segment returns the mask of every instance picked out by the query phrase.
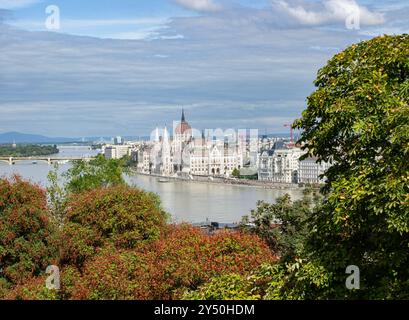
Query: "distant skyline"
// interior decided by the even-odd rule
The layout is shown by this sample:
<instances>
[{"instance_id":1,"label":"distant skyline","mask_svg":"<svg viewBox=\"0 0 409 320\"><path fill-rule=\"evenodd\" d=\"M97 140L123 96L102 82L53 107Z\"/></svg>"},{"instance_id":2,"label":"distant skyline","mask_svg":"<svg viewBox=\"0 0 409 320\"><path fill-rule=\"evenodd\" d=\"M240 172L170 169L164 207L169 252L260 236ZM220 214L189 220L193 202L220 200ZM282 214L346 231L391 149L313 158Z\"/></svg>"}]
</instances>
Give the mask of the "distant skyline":
<instances>
[{"instance_id":1,"label":"distant skyline","mask_svg":"<svg viewBox=\"0 0 409 320\"><path fill-rule=\"evenodd\" d=\"M335 54L351 44L382 34L409 33L409 4L407 0L207 0L86 0L0 0L0 133L13 131L50 136L78 137L87 136L130 136L147 135L157 126L171 126L173 121L179 120L181 108L185 108L187 120L196 128L253 128L272 133L286 132L282 125L297 118L306 105L305 99L314 89L313 84L317 71ZM60 9L61 29L50 31L45 28L46 8L54 4ZM349 30L344 23L351 9L360 7L360 30Z\"/></svg>"}]
</instances>

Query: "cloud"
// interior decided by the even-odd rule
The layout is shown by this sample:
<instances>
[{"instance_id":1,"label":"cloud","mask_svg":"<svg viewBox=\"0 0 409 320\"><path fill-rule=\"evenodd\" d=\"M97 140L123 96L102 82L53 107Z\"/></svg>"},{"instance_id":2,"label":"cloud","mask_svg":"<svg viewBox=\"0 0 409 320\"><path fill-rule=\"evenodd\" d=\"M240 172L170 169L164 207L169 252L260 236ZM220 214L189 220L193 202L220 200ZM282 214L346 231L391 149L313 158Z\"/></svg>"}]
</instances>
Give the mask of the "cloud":
<instances>
[{"instance_id":1,"label":"cloud","mask_svg":"<svg viewBox=\"0 0 409 320\"><path fill-rule=\"evenodd\" d=\"M282 123L297 118L305 107L305 98L314 90L313 83L317 71L337 52L354 43L368 39L362 32L377 29L408 28L407 11L401 10L385 15L385 25L368 27L359 32L354 32L341 27L321 28L335 20L315 20L315 25L301 23L291 15L281 15L270 7L265 9L236 7L206 14L174 18L166 23L164 28L155 31L155 35L144 40L116 40L74 36L60 33L40 32L28 32L0 24L0 71L0 128L58 136L117 135L146 135L157 125L171 125L172 121L179 119L181 106L185 107L189 121L196 128L218 128L241 127L266 129L270 132L283 132ZM301 3L306 12L320 13L328 11L324 5ZM95 21L96 25L115 24L122 25L123 21ZM137 22L128 21L135 28L140 26ZM148 20L147 25L161 23ZM80 23L86 27L90 22Z\"/></svg>"},{"instance_id":2,"label":"cloud","mask_svg":"<svg viewBox=\"0 0 409 320\"><path fill-rule=\"evenodd\" d=\"M359 15L359 20L361 25L378 25L384 23L385 21L383 13L378 12L374 12L363 6L361 6L354 0L322 0L317 4L308 4L304 2L296 5L290 5L286 0L273 0L273 8L286 14L303 25L314 26L344 22L352 15Z\"/></svg>"},{"instance_id":3,"label":"cloud","mask_svg":"<svg viewBox=\"0 0 409 320\"><path fill-rule=\"evenodd\" d=\"M4 22L5 20L9 19L12 15L11 11L10 10L2 9L0 7L0 24Z\"/></svg>"},{"instance_id":4,"label":"cloud","mask_svg":"<svg viewBox=\"0 0 409 320\"><path fill-rule=\"evenodd\" d=\"M202 12L213 12L218 11L222 9L221 5L217 4L212 0L174 0L176 3L187 9Z\"/></svg>"},{"instance_id":5,"label":"cloud","mask_svg":"<svg viewBox=\"0 0 409 320\"><path fill-rule=\"evenodd\" d=\"M0 9L15 9L29 6L37 3L41 1L39 0L0 0Z\"/></svg>"}]
</instances>

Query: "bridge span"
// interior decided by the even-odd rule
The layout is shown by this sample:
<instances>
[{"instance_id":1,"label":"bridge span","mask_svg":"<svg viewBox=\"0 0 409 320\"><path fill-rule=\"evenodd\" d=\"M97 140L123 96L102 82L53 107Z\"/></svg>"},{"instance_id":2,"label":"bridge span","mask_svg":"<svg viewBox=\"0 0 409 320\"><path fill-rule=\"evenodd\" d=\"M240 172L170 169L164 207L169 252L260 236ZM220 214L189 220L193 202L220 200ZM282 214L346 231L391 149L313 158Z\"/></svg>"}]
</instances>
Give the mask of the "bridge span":
<instances>
[{"instance_id":1,"label":"bridge span","mask_svg":"<svg viewBox=\"0 0 409 320\"><path fill-rule=\"evenodd\" d=\"M30 161L34 163L39 162L45 162L49 164L52 164L56 162L65 161L76 161L78 160L89 161L93 159L92 157L51 157L43 156L41 157L0 157L0 162L4 162L9 164L10 165L14 165L16 162L21 161Z\"/></svg>"}]
</instances>

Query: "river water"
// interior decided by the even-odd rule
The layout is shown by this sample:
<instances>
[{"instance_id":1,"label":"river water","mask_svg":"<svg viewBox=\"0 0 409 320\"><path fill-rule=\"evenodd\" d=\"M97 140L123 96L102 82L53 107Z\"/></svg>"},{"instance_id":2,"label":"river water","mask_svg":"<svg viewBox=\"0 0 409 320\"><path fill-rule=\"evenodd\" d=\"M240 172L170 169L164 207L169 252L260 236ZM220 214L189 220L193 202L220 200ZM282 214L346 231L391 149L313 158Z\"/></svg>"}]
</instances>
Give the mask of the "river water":
<instances>
[{"instance_id":1,"label":"river water","mask_svg":"<svg viewBox=\"0 0 409 320\"><path fill-rule=\"evenodd\" d=\"M257 187L245 186L235 186L229 185L179 181L172 181L165 183L160 183L156 177L152 177L139 175L125 177L128 183L143 189L157 193L162 199L163 206L171 215L174 222L202 222L208 219L212 221L223 222L236 222L240 221L242 216L250 214L251 210L255 208L258 200L273 202L280 196L289 193L293 199L298 199L302 197L302 191L291 189L287 190L271 189L265 189ZM47 175L51 167L46 163L38 162L36 165L28 161L26 162L18 162L12 166L0 161L0 177L10 176L13 174L19 174L24 178L40 184L43 186L47 186ZM60 152L58 156L65 157L81 156L86 157L95 155L99 152L88 147L84 146L59 146ZM60 164L61 172L67 170L71 164Z\"/></svg>"}]
</instances>

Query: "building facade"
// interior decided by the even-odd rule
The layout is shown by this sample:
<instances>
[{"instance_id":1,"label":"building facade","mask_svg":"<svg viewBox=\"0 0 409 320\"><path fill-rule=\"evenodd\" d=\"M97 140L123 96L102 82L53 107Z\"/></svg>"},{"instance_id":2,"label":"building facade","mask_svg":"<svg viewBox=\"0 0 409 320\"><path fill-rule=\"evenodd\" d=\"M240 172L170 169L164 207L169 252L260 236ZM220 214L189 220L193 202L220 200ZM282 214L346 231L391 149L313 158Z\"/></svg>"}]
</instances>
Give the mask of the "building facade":
<instances>
[{"instance_id":1,"label":"building facade","mask_svg":"<svg viewBox=\"0 0 409 320\"><path fill-rule=\"evenodd\" d=\"M310 157L306 159L301 161L300 160L299 178L298 182L306 184L313 184L324 183L325 179L324 175L326 171L330 168L330 164L326 162L317 163L317 158Z\"/></svg>"},{"instance_id":2,"label":"building facade","mask_svg":"<svg viewBox=\"0 0 409 320\"><path fill-rule=\"evenodd\" d=\"M105 146L105 148L103 152L106 159L121 159L122 157L130 155L131 148L129 147L131 146L123 145L117 145L113 146L107 145L109 146Z\"/></svg>"},{"instance_id":3,"label":"building facade","mask_svg":"<svg viewBox=\"0 0 409 320\"><path fill-rule=\"evenodd\" d=\"M194 137L191 127L187 121L183 109L182 114L181 121L177 124L171 138L167 128L160 130L156 128L152 141L146 146L138 151L138 171L149 174L155 174L167 176L176 175L189 175L229 177L234 169L243 167L243 155L246 151L242 149L242 143L238 141L233 143L225 143L225 141L215 140L211 137L205 137L204 133L199 137Z\"/></svg>"}]
</instances>

